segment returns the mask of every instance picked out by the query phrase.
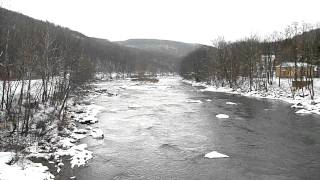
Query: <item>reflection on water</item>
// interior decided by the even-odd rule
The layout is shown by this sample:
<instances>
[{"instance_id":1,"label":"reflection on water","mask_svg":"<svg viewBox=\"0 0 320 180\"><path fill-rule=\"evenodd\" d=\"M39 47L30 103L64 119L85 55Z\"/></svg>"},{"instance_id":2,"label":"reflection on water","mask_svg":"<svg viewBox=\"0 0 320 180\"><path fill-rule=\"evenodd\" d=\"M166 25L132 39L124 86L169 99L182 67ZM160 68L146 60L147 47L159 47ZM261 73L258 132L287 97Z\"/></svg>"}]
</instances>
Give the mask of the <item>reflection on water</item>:
<instances>
[{"instance_id":1,"label":"reflection on water","mask_svg":"<svg viewBox=\"0 0 320 180\"><path fill-rule=\"evenodd\" d=\"M95 125L103 129L105 136L105 140L86 140L89 146L95 155L93 160L85 167L76 172L77 179L85 180L128 179L235 179L320 179L320 118L315 116L298 116L293 113L287 104L281 102L255 99L220 93L206 92L200 92L198 88L183 84L179 78L160 79L158 84L145 84L127 81L118 81L99 85L119 95L113 97L103 96L97 98L96 103L108 109L99 115L99 123ZM203 156L210 151L217 151L230 156L230 158L218 159L207 159ZM217 114L229 114L229 119L216 119ZM236 102L237 106L225 104L229 101Z\"/></svg>"}]
</instances>

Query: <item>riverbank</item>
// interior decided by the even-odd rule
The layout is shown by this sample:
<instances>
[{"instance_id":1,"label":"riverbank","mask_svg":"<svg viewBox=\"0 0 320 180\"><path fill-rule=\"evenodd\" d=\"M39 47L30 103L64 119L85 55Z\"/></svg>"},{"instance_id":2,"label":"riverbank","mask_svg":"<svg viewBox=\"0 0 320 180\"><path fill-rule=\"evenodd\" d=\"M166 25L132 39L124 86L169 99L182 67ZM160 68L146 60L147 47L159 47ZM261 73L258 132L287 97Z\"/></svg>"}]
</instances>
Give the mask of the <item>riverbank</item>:
<instances>
[{"instance_id":1,"label":"riverbank","mask_svg":"<svg viewBox=\"0 0 320 180\"><path fill-rule=\"evenodd\" d=\"M54 120L51 127L47 127L48 131L45 137L33 142L21 151L9 152L0 152L0 179L3 180L26 179L31 178L34 180L45 180L54 179L56 175L57 177L62 169L71 169L83 166L93 157L93 153L87 149L87 144L81 143L82 139L90 137L97 139L100 139L104 137L102 130L92 127L92 125L98 122L96 115L103 110L103 108L92 103L93 99L102 94L114 95L109 93L104 89L93 89L85 90L78 95L71 98L68 101L66 116L64 121ZM55 108L47 106L45 107L40 106L39 112L36 118L40 118L45 119L51 112ZM71 167L64 168L64 166L69 166ZM70 176L71 179L75 177Z\"/></svg>"},{"instance_id":2,"label":"riverbank","mask_svg":"<svg viewBox=\"0 0 320 180\"><path fill-rule=\"evenodd\" d=\"M197 82L189 80L184 79L183 82L189 84L193 86L201 86L205 88L199 91L204 91L221 92L225 93L236 94L248 97L263 98L281 100L293 105L291 107L296 109L296 114L315 114L320 115L320 78L314 80L314 98L315 99L311 100L310 93L308 90L301 90L295 93L295 96L292 95L291 87L291 83L286 79L281 79L279 87L278 80L274 79L273 84L268 87L268 91L249 91L248 85L244 85L236 89L231 88L227 87L220 87L212 85L207 83L201 82Z\"/></svg>"}]
</instances>

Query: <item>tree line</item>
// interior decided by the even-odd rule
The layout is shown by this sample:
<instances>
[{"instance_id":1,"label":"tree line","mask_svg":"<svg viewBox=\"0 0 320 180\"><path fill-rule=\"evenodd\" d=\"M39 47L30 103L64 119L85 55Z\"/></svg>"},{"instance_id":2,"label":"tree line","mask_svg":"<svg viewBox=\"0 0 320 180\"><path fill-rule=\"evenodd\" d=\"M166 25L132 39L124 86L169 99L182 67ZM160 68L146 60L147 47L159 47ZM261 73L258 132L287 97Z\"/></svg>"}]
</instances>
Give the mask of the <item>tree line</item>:
<instances>
[{"instance_id":1,"label":"tree line","mask_svg":"<svg viewBox=\"0 0 320 180\"><path fill-rule=\"evenodd\" d=\"M280 32L275 32L263 39L256 35L252 35L249 37L233 42L226 41L223 37L219 37L214 41L213 46L203 46L197 50L187 55L183 60L180 67L180 73L183 77L197 81L207 82L219 86L225 86L236 89L246 84L249 91L256 90L263 90L268 91L268 87L273 84L275 66L279 65L281 70L281 66L283 62L293 62L295 68L294 77L290 80L295 81L303 80L299 78L306 78L306 80L312 82L313 75L307 75L306 77L298 76L297 68L300 63L307 63L311 65L320 65L320 30L317 26L305 23L293 23L286 27L284 31ZM313 96L313 83L308 88ZM279 86L281 85L280 76L279 77Z\"/></svg>"}]
</instances>

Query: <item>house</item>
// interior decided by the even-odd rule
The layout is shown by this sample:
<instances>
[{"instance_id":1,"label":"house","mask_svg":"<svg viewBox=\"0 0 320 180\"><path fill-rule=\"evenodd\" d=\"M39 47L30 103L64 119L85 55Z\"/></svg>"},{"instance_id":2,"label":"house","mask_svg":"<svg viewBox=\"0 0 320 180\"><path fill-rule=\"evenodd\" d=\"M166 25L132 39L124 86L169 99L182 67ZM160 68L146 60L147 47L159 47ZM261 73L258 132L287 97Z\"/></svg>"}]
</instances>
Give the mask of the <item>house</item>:
<instances>
[{"instance_id":1,"label":"house","mask_svg":"<svg viewBox=\"0 0 320 180\"><path fill-rule=\"evenodd\" d=\"M316 73L315 68L316 70L316 66L306 63L304 63L298 62L296 66L294 62L285 62L277 66L276 67L276 77L289 78L294 78L295 76L295 71L298 78L303 77L315 77ZM297 68L297 69L294 68L298 67Z\"/></svg>"}]
</instances>

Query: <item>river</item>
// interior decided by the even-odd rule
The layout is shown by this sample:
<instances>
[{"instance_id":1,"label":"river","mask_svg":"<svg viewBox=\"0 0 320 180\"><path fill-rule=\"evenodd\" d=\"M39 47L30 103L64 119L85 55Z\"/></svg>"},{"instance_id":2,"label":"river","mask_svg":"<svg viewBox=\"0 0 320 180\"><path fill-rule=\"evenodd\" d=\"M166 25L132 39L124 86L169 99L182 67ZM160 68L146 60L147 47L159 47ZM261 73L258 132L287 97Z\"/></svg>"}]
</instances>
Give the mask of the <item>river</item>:
<instances>
[{"instance_id":1,"label":"river","mask_svg":"<svg viewBox=\"0 0 320 180\"><path fill-rule=\"evenodd\" d=\"M231 94L199 91L202 87L193 87L184 83L177 76L169 78L160 78L160 83L140 83L127 80L99 83L98 87L107 89L119 95L110 97L105 94L96 98L95 103L106 108L98 115L99 123L93 125L100 128L104 131L104 140L97 140L88 138L84 141L94 153L94 158L84 167L75 172L78 180L154 179L178 179L185 180L194 179L230 180L228 179L245 180L249 179L260 180L315 180L320 178L320 116L308 115L296 115L289 104L280 101L263 99L250 98ZM213 159L204 158L204 154L215 151L231 156L229 158ZM220 119L215 116L218 114L226 114L231 117L227 119ZM234 102L238 105L225 104L226 102Z\"/></svg>"}]
</instances>

